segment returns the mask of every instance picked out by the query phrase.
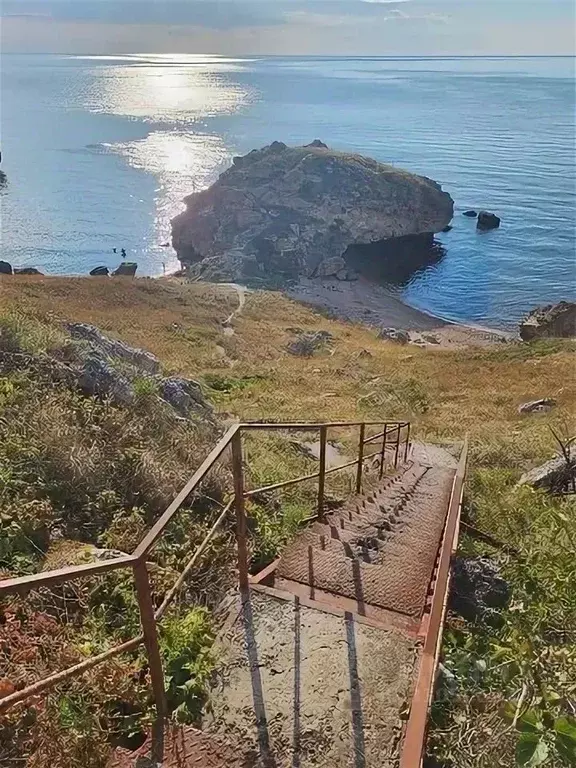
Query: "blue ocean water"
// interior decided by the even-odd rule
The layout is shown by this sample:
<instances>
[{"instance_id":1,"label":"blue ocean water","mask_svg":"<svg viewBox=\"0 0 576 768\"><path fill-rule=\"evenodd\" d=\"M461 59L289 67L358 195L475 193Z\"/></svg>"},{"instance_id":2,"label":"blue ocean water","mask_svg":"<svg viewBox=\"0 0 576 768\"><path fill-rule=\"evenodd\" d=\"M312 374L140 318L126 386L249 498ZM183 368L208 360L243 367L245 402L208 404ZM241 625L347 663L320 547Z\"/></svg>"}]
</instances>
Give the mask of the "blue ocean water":
<instances>
[{"instance_id":1,"label":"blue ocean water","mask_svg":"<svg viewBox=\"0 0 576 768\"><path fill-rule=\"evenodd\" d=\"M47 272L83 274L97 264L117 265L121 247L140 265L139 274L158 275L177 267L174 251L169 247L170 218L183 209L182 197L211 183L234 156L275 140L304 144L318 137L333 147L359 152L438 180L457 202L453 231L439 236L447 252L440 263L415 275L400 291L408 303L449 318L499 326L511 325L533 305L576 297L576 188L574 59L568 58L230 58L200 55L139 55L109 56L3 55L1 62L2 168L9 178L1 193L2 231L0 257L16 265L36 266ZM479 235L461 211L471 208L492 210L502 217L501 229Z\"/></svg>"}]
</instances>

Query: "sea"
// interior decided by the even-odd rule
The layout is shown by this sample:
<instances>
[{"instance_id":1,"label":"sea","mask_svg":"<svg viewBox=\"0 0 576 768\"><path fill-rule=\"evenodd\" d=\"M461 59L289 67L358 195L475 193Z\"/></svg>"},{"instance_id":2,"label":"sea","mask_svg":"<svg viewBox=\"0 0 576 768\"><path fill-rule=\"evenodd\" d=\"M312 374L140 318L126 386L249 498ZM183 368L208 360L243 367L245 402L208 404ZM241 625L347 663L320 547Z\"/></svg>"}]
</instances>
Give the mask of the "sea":
<instances>
[{"instance_id":1,"label":"sea","mask_svg":"<svg viewBox=\"0 0 576 768\"><path fill-rule=\"evenodd\" d=\"M277 140L300 145L318 138L336 149L358 152L438 181L456 202L452 231L437 236L446 252L442 260L393 288L408 304L452 320L510 329L533 306L576 297L576 236L575 59L568 57L406 57L242 57L136 54L111 56L15 55L1 56L1 167L7 177L0 190L2 221L0 257L16 266L34 266L49 274L84 274L97 265L117 266L123 248L129 260L138 262L140 275L158 276L175 270L179 265L170 243L170 219L184 209L182 198L211 184L234 156ZM501 219L501 228L481 233L463 211L470 208L494 211Z\"/></svg>"}]
</instances>

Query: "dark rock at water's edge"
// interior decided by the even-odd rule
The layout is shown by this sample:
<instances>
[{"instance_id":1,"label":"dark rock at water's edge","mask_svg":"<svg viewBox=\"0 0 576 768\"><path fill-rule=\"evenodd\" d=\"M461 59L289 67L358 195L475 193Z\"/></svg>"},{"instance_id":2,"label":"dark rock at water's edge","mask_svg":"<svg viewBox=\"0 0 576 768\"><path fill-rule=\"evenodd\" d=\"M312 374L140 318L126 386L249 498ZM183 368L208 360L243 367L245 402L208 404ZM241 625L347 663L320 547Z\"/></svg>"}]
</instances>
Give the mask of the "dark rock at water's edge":
<instances>
[{"instance_id":1,"label":"dark rock at water's edge","mask_svg":"<svg viewBox=\"0 0 576 768\"><path fill-rule=\"evenodd\" d=\"M22 268L14 268L14 274L23 275L44 275L41 271L34 267L24 267Z\"/></svg>"},{"instance_id":2,"label":"dark rock at water's edge","mask_svg":"<svg viewBox=\"0 0 576 768\"><path fill-rule=\"evenodd\" d=\"M436 182L358 155L334 151L317 140L307 147L288 147L280 141L233 160L233 165L208 189L186 198L187 210L172 221L173 245L179 258L191 275L206 279L233 280L267 279L273 276L287 281L314 275L324 260L346 256L348 246L379 243L409 236L422 236L428 239L448 225L453 216L453 201ZM340 279L353 279L356 265L346 258L348 272L334 273Z\"/></svg>"},{"instance_id":3,"label":"dark rock at water's edge","mask_svg":"<svg viewBox=\"0 0 576 768\"><path fill-rule=\"evenodd\" d=\"M137 263L133 262L122 262L118 267L112 274L115 276L127 276L134 277L136 273L138 267Z\"/></svg>"},{"instance_id":4,"label":"dark rock at water's edge","mask_svg":"<svg viewBox=\"0 0 576 768\"><path fill-rule=\"evenodd\" d=\"M443 233L447 233L451 231L453 228L453 226L451 225L447 225L441 230Z\"/></svg>"},{"instance_id":5,"label":"dark rock at water's edge","mask_svg":"<svg viewBox=\"0 0 576 768\"><path fill-rule=\"evenodd\" d=\"M108 267L104 266L98 266L91 270L89 273L90 276L107 276L109 275L109 271Z\"/></svg>"},{"instance_id":6,"label":"dark rock at water's edge","mask_svg":"<svg viewBox=\"0 0 576 768\"><path fill-rule=\"evenodd\" d=\"M545 338L569 338L576 337L576 303L562 301L556 304L539 307L530 312L528 316L521 321L519 330L522 340L529 341Z\"/></svg>"},{"instance_id":7,"label":"dark rock at water's edge","mask_svg":"<svg viewBox=\"0 0 576 768\"><path fill-rule=\"evenodd\" d=\"M478 216L478 212L474 210L467 210L463 212L463 214L464 216L472 218L476 218Z\"/></svg>"},{"instance_id":8,"label":"dark rock at water's edge","mask_svg":"<svg viewBox=\"0 0 576 768\"><path fill-rule=\"evenodd\" d=\"M477 225L477 229L486 230L494 229L499 227L501 221L499 217L492 213L487 211L481 211L478 215Z\"/></svg>"},{"instance_id":9,"label":"dark rock at water's edge","mask_svg":"<svg viewBox=\"0 0 576 768\"><path fill-rule=\"evenodd\" d=\"M510 600L511 592L510 586L501 576L498 567L493 561L486 557L467 558L463 557L455 557L452 563L452 577L450 599L450 608L468 620L489 620L494 617L498 610L506 606Z\"/></svg>"},{"instance_id":10,"label":"dark rock at water's edge","mask_svg":"<svg viewBox=\"0 0 576 768\"><path fill-rule=\"evenodd\" d=\"M0 274L4 274L11 275L13 274L13 269L10 263L4 261L0 261Z\"/></svg>"}]
</instances>

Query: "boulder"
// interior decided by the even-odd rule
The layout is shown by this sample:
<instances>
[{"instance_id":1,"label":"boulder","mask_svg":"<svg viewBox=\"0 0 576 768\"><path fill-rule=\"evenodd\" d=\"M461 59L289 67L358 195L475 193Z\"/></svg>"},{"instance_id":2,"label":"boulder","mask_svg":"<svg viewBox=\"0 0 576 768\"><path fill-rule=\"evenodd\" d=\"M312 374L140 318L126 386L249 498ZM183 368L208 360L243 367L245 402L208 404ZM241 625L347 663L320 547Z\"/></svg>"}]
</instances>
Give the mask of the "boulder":
<instances>
[{"instance_id":1,"label":"boulder","mask_svg":"<svg viewBox=\"0 0 576 768\"><path fill-rule=\"evenodd\" d=\"M98 266L91 270L89 274L91 276L107 276L109 275L109 271L108 267L104 266Z\"/></svg>"},{"instance_id":2,"label":"boulder","mask_svg":"<svg viewBox=\"0 0 576 768\"><path fill-rule=\"evenodd\" d=\"M477 225L477 229L484 230L488 230L500 227L500 218L494 214L486 211L482 211L478 213Z\"/></svg>"},{"instance_id":3,"label":"boulder","mask_svg":"<svg viewBox=\"0 0 576 768\"><path fill-rule=\"evenodd\" d=\"M387 327L380 330L377 338L395 342L402 345L408 344L411 339L410 334L404 330Z\"/></svg>"},{"instance_id":4,"label":"boulder","mask_svg":"<svg viewBox=\"0 0 576 768\"><path fill-rule=\"evenodd\" d=\"M478 216L478 212L474 210L467 210L463 212L463 214L464 216L472 218L476 218Z\"/></svg>"},{"instance_id":5,"label":"boulder","mask_svg":"<svg viewBox=\"0 0 576 768\"><path fill-rule=\"evenodd\" d=\"M144 350L132 347L119 340L111 339L103 334L99 329L91 325L83 323L68 323L67 328L73 339L85 341L89 343L93 350L107 358L118 359L140 370L150 374L156 374L160 372L161 366L160 361L152 354Z\"/></svg>"},{"instance_id":6,"label":"boulder","mask_svg":"<svg viewBox=\"0 0 576 768\"><path fill-rule=\"evenodd\" d=\"M358 272L353 269L345 268L338 271L335 276L337 280L350 282L358 280L360 276ZM365 310L369 313L372 311L369 309Z\"/></svg>"},{"instance_id":7,"label":"boulder","mask_svg":"<svg viewBox=\"0 0 576 768\"><path fill-rule=\"evenodd\" d=\"M329 277L336 276L339 272L347 270L347 266L345 261L342 256L334 256L322 260L318 265L313 275L315 277Z\"/></svg>"},{"instance_id":8,"label":"boulder","mask_svg":"<svg viewBox=\"0 0 576 768\"><path fill-rule=\"evenodd\" d=\"M487 557L476 557L472 558L454 557L452 564L452 576L450 598L450 608L468 620L485 619L489 618L495 614L497 610L506 606L510 600L511 592L509 584L501 577L497 565Z\"/></svg>"},{"instance_id":9,"label":"boulder","mask_svg":"<svg viewBox=\"0 0 576 768\"><path fill-rule=\"evenodd\" d=\"M164 378L160 383L160 396L176 410L179 415L187 419L192 414L212 415L213 408L204 397L200 384L195 381L179 377Z\"/></svg>"},{"instance_id":10,"label":"boulder","mask_svg":"<svg viewBox=\"0 0 576 768\"><path fill-rule=\"evenodd\" d=\"M0 261L0 274L6 274L11 275L13 274L13 270L11 264L5 261Z\"/></svg>"},{"instance_id":11,"label":"boulder","mask_svg":"<svg viewBox=\"0 0 576 768\"><path fill-rule=\"evenodd\" d=\"M324 260L342 257L349 245L372 243L409 235L429 235L440 230L450 222L453 212L453 200L433 181L358 155L330 150L318 140L309 146L289 147L279 141L234 159L233 164L211 187L186 198L187 210L172 220L173 245L183 265L194 265L210 259L210 271L233 266L235 274L225 278L242 280L254 276L277 276L287 279L314 275Z\"/></svg>"},{"instance_id":12,"label":"boulder","mask_svg":"<svg viewBox=\"0 0 576 768\"><path fill-rule=\"evenodd\" d=\"M535 488L540 488L553 493L558 493L563 491L572 486L576 479L576 457L574 457L568 462L564 456L559 456L523 474L518 483L519 486L528 485Z\"/></svg>"},{"instance_id":13,"label":"boulder","mask_svg":"<svg viewBox=\"0 0 576 768\"><path fill-rule=\"evenodd\" d=\"M317 351L324 348L327 344L333 341L333 336L327 331L322 330L310 333L305 332L301 333L295 341L289 344L287 348L290 354L305 357L311 357Z\"/></svg>"},{"instance_id":14,"label":"boulder","mask_svg":"<svg viewBox=\"0 0 576 768\"><path fill-rule=\"evenodd\" d=\"M110 365L107 361L96 355L90 354L85 361L78 382L78 386L84 394L98 397L109 398L115 402L124 405L132 403L134 399L134 391L129 381Z\"/></svg>"},{"instance_id":15,"label":"boulder","mask_svg":"<svg viewBox=\"0 0 576 768\"><path fill-rule=\"evenodd\" d=\"M114 276L125 276L134 277L136 273L138 265L134 262L122 262L118 267L112 274Z\"/></svg>"},{"instance_id":16,"label":"boulder","mask_svg":"<svg viewBox=\"0 0 576 768\"><path fill-rule=\"evenodd\" d=\"M527 402L520 405L518 411L520 414L538 412L547 412L557 405L556 399L548 398L543 398L541 399Z\"/></svg>"},{"instance_id":17,"label":"boulder","mask_svg":"<svg viewBox=\"0 0 576 768\"><path fill-rule=\"evenodd\" d=\"M520 336L525 342L543 338L567 338L576 337L576 303L572 302L562 301L556 304L538 307L531 312L520 324Z\"/></svg>"},{"instance_id":18,"label":"boulder","mask_svg":"<svg viewBox=\"0 0 576 768\"><path fill-rule=\"evenodd\" d=\"M14 274L25 275L44 275L41 271L34 267L24 267L22 268L14 268Z\"/></svg>"}]
</instances>

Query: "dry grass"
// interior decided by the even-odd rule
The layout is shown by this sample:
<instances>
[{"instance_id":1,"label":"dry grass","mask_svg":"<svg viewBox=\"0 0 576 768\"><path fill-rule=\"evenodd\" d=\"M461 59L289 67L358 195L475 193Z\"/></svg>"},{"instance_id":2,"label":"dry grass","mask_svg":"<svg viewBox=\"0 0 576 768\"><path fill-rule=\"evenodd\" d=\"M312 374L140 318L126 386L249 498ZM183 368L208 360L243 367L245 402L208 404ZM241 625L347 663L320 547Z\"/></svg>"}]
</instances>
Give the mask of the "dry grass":
<instances>
[{"instance_id":1,"label":"dry grass","mask_svg":"<svg viewBox=\"0 0 576 768\"><path fill-rule=\"evenodd\" d=\"M556 448L549 426L553 425L562 433L573 432L576 398L574 343L553 341L534 345L500 344L483 349L447 349L403 347L379 340L374 330L328 319L275 293L249 293L244 310L233 322L234 335L226 334L223 323L238 306L235 288L168 280L0 277L0 316L18 310L24 318L38 318L37 346L60 341L59 325L66 321L84 321L158 356L167 371L200 379L222 415L249 419L302 420L411 419L417 435L431 439L460 439L469 431L478 472L471 486L474 511L480 523L511 518L507 495L521 467L548 457ZM92 495L116 478L119 496L127 495L105 533L105 545L130 549L145 523L143 510L131 509L135 502L157 513L207 450L206 436L187 434L177 425L156 424L145 414L117 412L105 404L86 406L105 440L95 446L70 392L38 387L20 407L27 416L16 429L18 450L34 438L42 458L42 473L52 484L59 504L75 510L74 501L84 484ZM84 713L99 697L76 709L76 699L86 695L80 681L72 688L72 700L50 697L31 740L28 766L102 765L108 747L97 723L86 720ZM246 447L253 486L269 483L309 472L311 463L278 435L251 435ZM314 487L284 493L281 505L249 506L261 530L256 557L270 557L301 518L304 505L314 498ZM159 556L170 573L203 534L206 524L194 528L192 518L184 514ZM230 536L225 531L195 577L209 604L216 574L229 573ZM289 355L287 345L296 338L293 329L330 331L335 341L326 349L307 359ZM544 396L556 398L559 407L547 415L518 416L519 403ZM120 595L119 616L130 597L122 585L115 585L102 603L114 607L110 595ZM138 461L126 477L119 472L124 455L132 455L133 442L138 448ZM452 749L453 720L448 731L437 733L443 755ZM40 509L35 495L29 513L34 519L51 516L51 507ZM333 435L351 449L357 435L343 431ZM331 480L330 491L344 493L349 477ZM65 734L74 732L73 753L61 744ZM516 517L531 521L525 504L518 504ZM131 482L136 485L139 499L130 498ZM460 714L466 716L468 700L464 695ZM5 730L0 736L14 739L15 733ZM525 528L529 545L532 527ZM20 521L25 510L19 499ZM59 706L57 716L48 708ZM107 613L102 625L110 625Z\"/></svg>"},{"instance_id":2,"label":"dry grass","mask_svg":"<svg viewBox=\"0 0 576 768\"><path fill-rule=\"evenodd\" d=\"M71 320L90 322L132 344L146 348L158 356L169 370L216 383L216 391L210 393L222 411L244 419L280 419L411 418L421 435L461 438L467 430L483 451L503 451L503 459L539 458L553 450L553 439L544 425L551 421L562 424L573 419L576 394L574 347L570 342L550 342L539 345L497 345L493 347L450 350L398 346L378 340L374 330L330 320L275 293L260 292L248 295L244 312L234 320L235 335L225 335L222 323L238 304L234 288L204 284L186 284L176 280L130 280L14 277L0 281L0 312L16 307L52 321ZM336 338L332 350L306 359L291 356L285 348L295 335L287 329L296 327L309 331L327 329ZM560 404L550 417L520 417L516 411L520 402L544 396L554 397Z\"/></svg>"}]
</instances>

